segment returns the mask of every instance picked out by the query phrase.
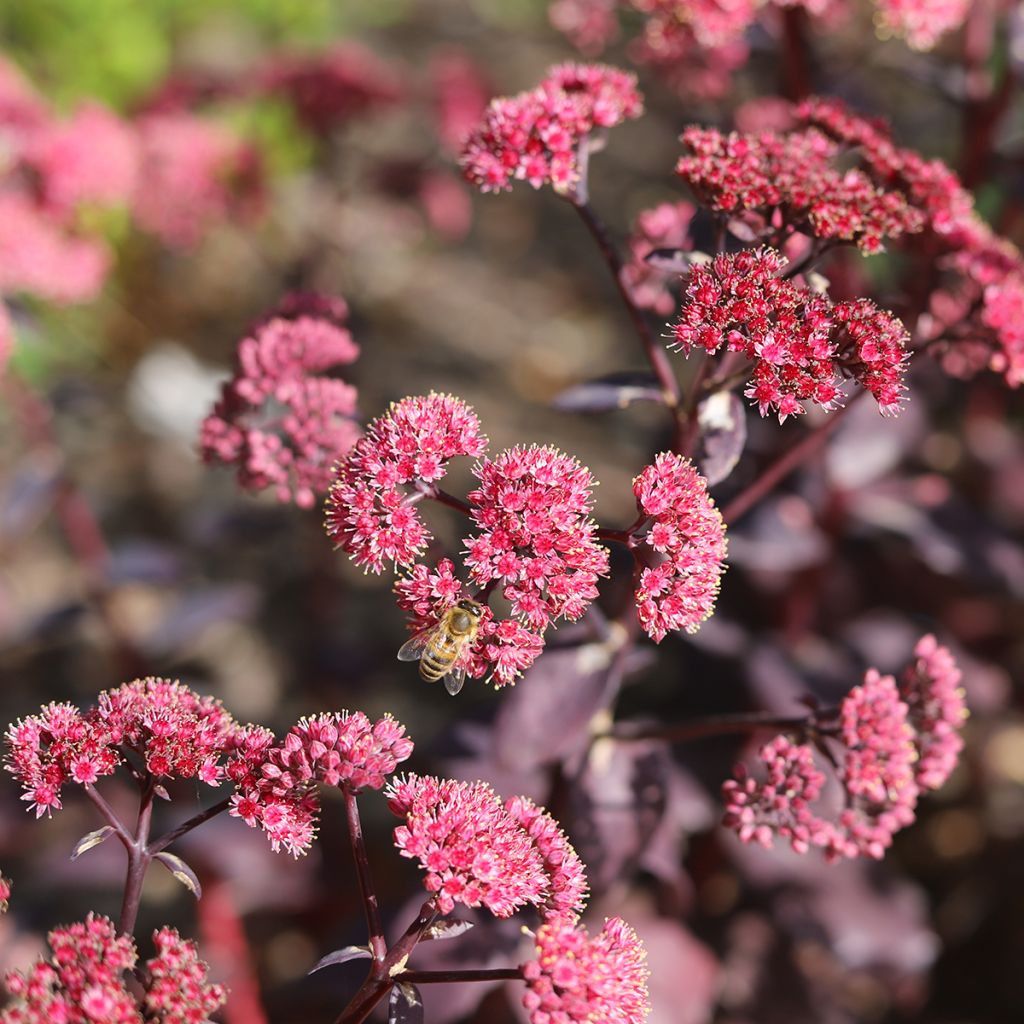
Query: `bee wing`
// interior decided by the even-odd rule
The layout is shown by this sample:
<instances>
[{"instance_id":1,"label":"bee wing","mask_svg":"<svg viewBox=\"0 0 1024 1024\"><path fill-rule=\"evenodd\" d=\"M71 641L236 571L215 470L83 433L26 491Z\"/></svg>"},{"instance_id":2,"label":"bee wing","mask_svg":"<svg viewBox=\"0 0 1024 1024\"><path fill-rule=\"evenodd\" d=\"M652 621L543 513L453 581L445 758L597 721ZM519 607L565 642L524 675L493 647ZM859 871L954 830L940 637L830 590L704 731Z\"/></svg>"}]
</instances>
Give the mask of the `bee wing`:
<instances>
[{"instance_id":1,"label":"bee wing","mask_svg":"<svg viewBox=\"0 0 1024 1024\"><path fill-rule=\"evenodd\" d=\"M447 692L453 696L457 695L463 687L466 676L466 671L465 667L457 667L445 676L443 681Z\"/></svg>"},{"instance_id":2,"label":"bee wing","mask_svg":"<svg viewBox=\"0 0 1024 1024\"><path fill-rule=\"evenodd\" d=\"M418 661L426 648L433 632L433 628L428 628L414 635L402 645L397 654L397 660L405 662Z\"/></svg>"}]
</instances>

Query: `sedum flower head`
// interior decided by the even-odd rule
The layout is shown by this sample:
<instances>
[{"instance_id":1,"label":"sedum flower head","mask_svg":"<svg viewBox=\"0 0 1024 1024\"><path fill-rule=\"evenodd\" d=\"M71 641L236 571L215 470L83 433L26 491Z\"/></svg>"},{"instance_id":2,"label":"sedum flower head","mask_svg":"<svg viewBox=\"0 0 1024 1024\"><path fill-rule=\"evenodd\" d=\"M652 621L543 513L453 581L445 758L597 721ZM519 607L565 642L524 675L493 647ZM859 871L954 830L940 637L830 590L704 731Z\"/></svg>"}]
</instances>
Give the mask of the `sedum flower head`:
<instances>
[{"instance_id":1,"label":"sedum flower head","mask_svg":"<svg viewBox=\"0 0 1024 1024\"><path fill-rule=\"evenodd\" d=\"M392 405L387 413L373 421L340 464L326 503L326 531L359 564L379 574L387 564L410 566L423 550L431 536L409 499L416 492L405 488L432 485L445 476L447 460L460 455L480 456L486 448L486 439L480 432L479 420L469 406L452 396L432 393L427 396L408 398Z\"/></svg>"},{"instance_id":2,"label":"sedum flower head","mask_svg":"<svg viewBox=\"0 0 1024 1024\"><path fill-rule=\"evenodd\" d=\"M334 462L350 448L358 436L355 389L344 381L323 375L326 370L355 361L359 350L342 324L348 313L344 302L313 295L292 295L238 344L235 374L223 387L222 396L200 429L200 447L205 460L237 465L240 486L255 491L273 487L281 501L293 500L302 507L311 507L317 495L326 493L332 479Z\"/></svg>"},{"instance_id":3,"label":"sedum flower head","mask_svg":"<svg viewBox=\"0 0 1024 1024\"><path fill-rule=\"evenodd\" d=\"M559 192L572 192L580 175L578 152L580 145L596 130L613 126L642 114L642 100L633 75L605 65L567 64L554 67L536 89L491 101L479 126L465 139L460 160L466 179L485 192L510 189L515 180L525 180L536 188L549 183Z\"/></svg>"},{"instance_id":4,"label":"sedum flower head","mask_svg":"<svg viewBox=\"0 0 1024 1024\"><path fill-rule=\"evenodd\" d=\"M548 876L539 847L488 785L413 775L393 780L386 791L391 810L406 822L394 830L395 844L403 856L418 860L425 873L425 887L435 895L441 913L450 913L457 902L469 907L483 906L497 917L507 917L525 905L542 905L548 894Z\"/></svg>"},{"instance_id":5,"label":"sedum flower head","mask_svg":"<svg viewBox=\"0 0 1024 1024\"><path fill-rule=\"evenodd\" d=\"M577 620L597 594L597 579L608 572L608 550L595 541L596 525L590 517L594 481L590 472L575 459L547 446L517 446L501 453L493 459L485 458L473 469L480 485L468 494L472 518L480 532L466 541L466 562L473 582L482 587L497 584L510 604L512 614L532 630L542 631L555 619Z\"/></svg>"},{"instance_id":6,"label":"sedum flower head","mask_svg":"<svg viewBox=\"0 0 1024 1024\"><path fill-rule=\"evenodd\" d=\"M642 1024L650 1012L648 989L649 972L645 964L646 952L635 932L620 918L607 918L600 933L592 937L583 926L568 918L547 921L535 934L536 958L522 966L527 988L522 1001L533 1024Z\"/></svg>"},{"instance_id":7,"label":"sedum flower head","mask_svg":"<svg viewBox=\"0 0 1024 1024\"><path fill-rule=\"evenodd\" d=\"M222 986L208 983L206 965L199 960L194 943L182 940L175 930L163 927L152 935L158 953L137 970L138 953L130 936L118 936L112 920L91 914L84 921L54 929L48 937L52 958L40 961L27 972L10 972L4 982L14 1002L0 1013L0 1024L141 1024L145 1021L163 1024L208 1024L211 1014L223 1005L227 995ZM126 972L133 972L138 985L127 986Z\"/></svg>"},{"instance_id":8,"label":"sedum flower head","mask_svg":"<svg viewBox=\"0 0 1024 1024\"><path fill-rule=\"evenodd\" d=\"M634 480L633 489L639 511L648 518L641 548L649 565L641 571L635 596L641 626L657 643L670 631L682 629L693 633L713 611L723 573L727 546L724 523L707 490L707 482L687 459L672 453L662 453Z\"/></svg>"}]
</instances>

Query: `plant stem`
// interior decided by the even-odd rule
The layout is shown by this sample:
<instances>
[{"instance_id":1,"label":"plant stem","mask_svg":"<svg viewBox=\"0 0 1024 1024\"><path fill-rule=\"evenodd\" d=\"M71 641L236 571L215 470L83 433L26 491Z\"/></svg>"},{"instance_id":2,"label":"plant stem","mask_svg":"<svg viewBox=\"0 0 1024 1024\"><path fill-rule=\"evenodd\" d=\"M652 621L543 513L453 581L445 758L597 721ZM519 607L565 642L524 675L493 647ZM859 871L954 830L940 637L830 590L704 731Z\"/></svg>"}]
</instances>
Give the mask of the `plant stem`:
<instances>
[{"instance_id":1,"label":"plant stem","mask_svg":"<svg viewBox=\"0 0 1024 1024\"><path fill-rule=\"evenodd\" d=\"M801 716L786 717L767 712L746 712L713 716L668 725L622 722L616 724L604 735L625 742L653 739L659 739L672 743L680 743L710 737L757 731L763 729L783 731L808 727L817 721L819 714L808 712Z\"/></svg>"},{"instance_id":2,"label":"plant stem","mask_svg":"<svg viewBox=\"0 0 1024 1024\"><path fill-rule=\"evenodd\" d=\"M387 954L387 949L377 896L373 885L365 842L362 830L356 795L346 786L343 789L349 833L369 935L369 945L375 964L382 964Z\"/></svg>"},{"instance_id":3,"label":"plant stem","mask_svg":"<svg viewBox=\"0 0 1024 1024\"><path fill-rule=\"evenodd\" d=\"M729 502L723 509L723 519L730 524L741 518L752 507L764 497L779 483L799 467L820 449L842 419L866 391L859 391L841 408L772 463L743 491Z\"/></svg>"},{"instance_id":4,"label":"plant stem","mask_svg":"<svg viewBox=\"0 0 1024 1024\"><path fill-rule=\"evenodd\" d=\"M153 856L161 852L182 836L229 808L231 803L230 797L225 799L205 810L196 814L174 829L164 834L147 846L148 852Z\"/></svg>"},{"instance_id":5,"label":"plant stem","mask_svg":"<svg viewBox=\"0 0 1024 1024\"><path fill-rule=\"evenodd\" d=\"M418 984L433 984L463 982L475 982L505 980L523 980L522 968L498 968L496 969L471 969L443 971L406 971L399 975L397 980Z\"/></svg>"},{"instance_id":6,"label":"plant stem","mask_svg":"<svg viewBox=\"0 0 1024 1024\"><path fill-rule=\"evenodd\" d=\"M680 425L678 411L681 398L680 386L673 372L664 349L654 336L641 310L636 306L621 279L622 262L605 226L588 202L575 200L573 204L595 241L614 280L618 292L627 310L647 359L662 389L664 402L673 414L675 439L680 440Z\"/></svg>"},{"instance_id":7,"label":"plant stem","mask_svg":"<svg viewBox=\"0 0 1024 1024\"><path fill-rule=\"evenodd\" d=\"M434 500L443 505L461 512L469 517L472 511L472 506L465 501L437 487L432 487L425 492L426 496Z\"/></svg>"},{"instance_id":8,"label":"plant stem","mask_svg":"<svg viewBox=\"0 0 1024 1024\"><path fill-rule=\"evenodd\" d=\"M133 933L139 911L144 880L152 856L147 847L153 810L154 784L150 777L143 782L136 828L134 839L128 848L128 865L118 929L121 934L129 935Z\"/></svg>"},{"instance_id":9,"label":"plant stem","mask_svg":"<svg viewBox=\"0 0 1024 1024\"><path fill-rule=\"evenodd\" d=\"M397 979L402 975L401 968L424 933L437 915L432 898L423 904L417 917L381 962L374 961L369 975L348 1005L336 1019L334 1024L361 1024L367 1019L374 1009L386 996Z\"/></svg>"}]
</instances>

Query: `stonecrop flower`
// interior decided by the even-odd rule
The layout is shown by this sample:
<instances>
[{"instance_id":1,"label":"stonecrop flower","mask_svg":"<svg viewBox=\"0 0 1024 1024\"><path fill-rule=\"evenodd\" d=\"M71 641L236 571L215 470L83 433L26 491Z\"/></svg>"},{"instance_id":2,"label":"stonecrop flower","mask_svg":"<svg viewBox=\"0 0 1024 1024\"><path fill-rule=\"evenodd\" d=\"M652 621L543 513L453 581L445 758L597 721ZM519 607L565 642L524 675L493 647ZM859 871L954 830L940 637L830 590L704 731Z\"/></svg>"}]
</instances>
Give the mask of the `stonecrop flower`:
<instances>
[{"instance_id":1,"label":"stonecrop flower","mask_svg":"<svg viewBox=\"0 0 1024 1024\"><path fill-rule=\"evenodd\" d=\"M199 960L194 942L182 940L176 930L165 927L152 934L158 953L137 970L138 954L131 936L118 936L113 921L90 913L84 921L54 929L48 937L52 958L39 961L26 972L10 972L4 982L14 1002L0 1013L0 1024L145 1024L209 1024L210 1015L226 1003L225 988L207 981L207 965ZM134 972L133 987L129 990L126 973ZM141 1001L133 994L141 989Z\"/></svg>"},{"instance_id":2,"label":"stonecrop flower","mask_svg":"<svg viewBox=\"0 0 1024 1024\"><path fill-rule=\"evenodd\" d=\"M243 819L251 827L259 826L267 835L275 852L283 847L295 856L307 851L314 839L320 804L317 785L334 786L354 792L364 789L381 789L398 764L410 757L414 744L405 734L405 728L388 714L374 723L362 712L341 711L301 719L278 745L269 730L253 727L240 731L235 740L235 748L225 772L236 788L229 814Z\"/></svg>"},{"instance_id":3,"label":"stonecrop flower","mask_svg":"<svg viewBox=\"0 0 1024 1024\"><path fill-rule=\"evenodd\" d=\"M528 629L513 618L496 619L489 607L484 606L476 637L471 644L467 644L452 668L464 668L471 679L490 675L497 687L512 684L534 661L545 645L543 636ZM447 611L460 600L473 596L464 583L456 577L451 559L442 559L433 572L423 563L415 564L407 575L395 582L395 589L399 607L411 613L410 630L414 635L435 628Z\"/></svg>"},{"instance_id":4,"label":"stonecrop flower","mask_svg":"<svg viewBox=\"0 0 1024 1024\"><path fill-rule=\"evenodd\" d=\"M391 406L387 413L373 421L341 462L326 501L326 531L357 563L378 574L389 564L410 566L424 549L431 536L413 503L445 476L447 461L458 455L481 456L487 445L474 412L463 402L451 396L432 393L424 397L408 398Z\"/></svg>"},{"instance_id":5,"label":"stonecrop flower","mask_svg":"<svg viewBox=\"0 0 1024 1024\"><path fill-rule=\"evenodd\" d=\"M901 696L908 706L908 720L914 731L918 757L914 765L915 779L922 790L935 790L943 785L956 765L963 746L960 731L968 716L964 690L960 686L962 674L949 650L939 644L934 636L929 634L922 638L915 647L915 660L903 674L900 686Z\"/></svg>"},{"instance_id":6,"label":"stonecrop flower","mask_svg":"<svg viewBox=\"0 0 1024 1024\"><path fill-rule=\"evenodd\" d=\"M670 630L694 632L713 611L723 573L727 547L724 523L707 490L707 482L687 459L673 453L662 453L634 480L633 489L639 511L647 518L633 535L642 537L645 567L641 571L635 596L640 622L647 633L659 643Z\"/></svg>"},{"instance_id":7,"label":"stonecrop flower","mask_svg":"<svg viewBox=\"0 0 1024 1024\"><path fill-rule=\"evenodd\" d=\"M100 694L96 706L83 714L70 703L53 703L7 728L5 767L18 779L25 791L23 797L39 816L61 808L61 788L66 784L90 785L117 770L126 749L141 757L147 770L157 777L195 778L211 786L218 786L224 774L222 759L237 727L230 715L212 698L200 696L178 682L149 677Z\"/></svg>"},{"instance_id":8,"label":"stonecrop flower","mask_svg":"<svg viewBox=\"0 0 1024 1024\"><path fill-rule=\"evenodd\" d=\"M927 50L933 47L941 36L960 27L963 23L970 8L970 0L875 0L879 23L882 28L905 38L909 46L917 50Z\"/></svg>"},{"instance_id":9,"label":"stonecrop flower","mask_svg":"<svg viewBox=\"0 0 1024 1024\"><path fill-rule=\"evenodd\" d=\"M171 247L190 248L199 243L210 229L258 206L261 190L261 178L257 151L221 125L187 112L151 113L136 122L141 150L139 178L133 204L133 212L138 225Z\"/></svg>"},{"instance_id":10,"label":"stonecrop flower","mask_svg":"<svg viewBox=\"0 0 1024 1024\"><path fill-rule=\"evenodd\" d=\"M606 919L602 931L592 938L586 928L569 918L551 920L540 927L535 935L536 957L522 966L527 988L522 1000L532 1024L641 1024L650 1012L646 951L633 929L620 918Z\"/></svg>"},{"instance_id":11,"label":"stonecrop flower","mask_svg":"<svg viewBox=\"0 0 1024 1024\"><path fill-rule=\"evenodd\" d=\"M805 411L804 401L812 401L826 409L834 408L843 398L842 378L852 378L872 393L884 414L896 414L904 389L903 379L908 358L906 330L898 319L863 299L833 305L827 297L779 276L788 261L771 247L717 255L711 263L692 267L678 321L673 326L673 345L687 354L698 345L713 354L721 349L742 353L754 363L753 376L745 394L756 403L762 415L776 410L780 420Z\"/></svg>"},{"instance_id":12,"label":"stonecrop flower","mask_svg":"<svg viewBox=\"0 0 1024 1024\"><path fill-rule=\"evenodd\" d=\"M347 317L347 308L342 300L302 294L289 297L238 344L235 375L223 385L221 397L199 431L203 459L237 465L239 485L255 492L272 486L280 499L307 508L329 489L335 461L346 453L358 436L355 388L341 380L324 375L324 371L353 362L360 351L343 323Z\"/></svg>"},{"instance_id":13,"label":"stonecrop flower","mask_svg":"<svg viewBox=\"0 0 1024 1024\"><path fill-rule=\"evenodd\" d=\"M687 182L700 202L718 213L735 214L745 211L763 216L766 226L777 209L786 225L820 239L853 242L866 254L881 251L884 241L922 230L925 217L910 205L901 191L879 187L862 169L841 170L834 165L840 146L815 127L788 133L727 134L693 125L687 128L680 137L689 152L679 160L675 172Z\"/></svg>"},{"instance_id":14,"label":"stonecrop flower","mask_svg":"<svg viewBox=\"0 0 1024 1024\"><path fill-rule=\"evenodd\" d=\"M688 231L697 208L686 202L660 204L637 215L628 244L630 258L621 271L621 280L636 305L665 316L674 309L674 298L668 286L670 282L678 279L678 274L651 265L646 258L653 252L660 249L688 251L693 247Z\"/></svg>"},{"instance_id":15,"label":"stonecrop flower","mask_svg":"<svg viewBox=\"0 0 1024 1024\"><path fill-rule=\"evenodd\" d=\"M535 89L514 96L494 99L486 109L482 123L465 139L460 160L466 179L485 192L509 189L515 180L525 180L536 188L549 183L559 192L572 194L580 175L579 149L595 131L615 126L642 113L642 100L633 75L605 65L567 64L555 66Z\"/></svg>"},{"instance_id":16,"label":"stonecrop flower","mask_svg":"<svg viewBox=\"0 0 1024 1024\"><path fill-rule=\"evenodd\" d=\"M450 913L457 902L469 907L483 906L497 917L507 917L528 904L539 906L547 899L549 882L544 859L536 843L488 785L411 774L391 781L386 793L391 811L406 822L394 830L395 845L404 857L418 860L426 873L424 881L427 891L435 895L441 913Z\"/></svg>"},{"instance_id":17,"label":"stonecrop flower","mask_svg":"<svg viewBox=\"0 0 1024 1024\"><path fill-rule=\"evenodd\" d=\"M512 818L527 832L541 855L548 878L547 897L540 909L543 916L563 918L581 913L586 904L588 886L585 867L563 831L553 817L526 797L518 796L506 800L505 807Z\"/></svg>"},{"instance_id":18,"label":"stonecrop flower","mask_svg":"<svg viewBox=\"0 0 1024 1024\"><path fill-rule=\"evenodd\" d=\"M796 853L820 847L827 861L864 856L880 859L891 844L895 833L913 822L920 791L939 787L952 771L962 745L957 732L967 714L958 685L961 676L948 651L927 635L915 647L916 660L905 672L902 685L872 668L841 703L833 726L816 741L841 750L841 757L830 756L836 779L829 785L814 746L780 735L760 748L758 757L763 767L762 778L754 779L742 763L723 787L724 825L734 830L741 840L771 848L776 837L787 840Z\"/></svg>"},{"instance_id":19,"label":"stonecrop flower","mask_svg":"<svg viewBox=\"0 0 1024 1024\"><path fill-rule=\"evenodd\" d=\"M608 551L596 541L596 525L590 517L594 482L590 471L573 458L547 446L517 446L483 460L473 469L480 485L469 493L470 515L480 532L466 541L466 562L472 581L482 588L497 584L511 607L512 614L533 630L542 631L555 619L577 620L597 594L597 579L608 573Z\"/></svg>"}]
</instances>

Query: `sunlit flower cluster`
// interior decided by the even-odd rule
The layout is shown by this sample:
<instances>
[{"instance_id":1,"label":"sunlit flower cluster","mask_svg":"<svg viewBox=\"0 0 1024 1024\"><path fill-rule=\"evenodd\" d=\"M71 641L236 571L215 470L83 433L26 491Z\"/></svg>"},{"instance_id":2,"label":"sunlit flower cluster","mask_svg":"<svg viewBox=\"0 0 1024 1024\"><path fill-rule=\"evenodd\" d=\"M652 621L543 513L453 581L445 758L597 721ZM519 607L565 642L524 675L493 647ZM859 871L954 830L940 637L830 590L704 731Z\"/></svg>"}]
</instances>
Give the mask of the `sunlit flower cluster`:
<instances>
[{"instance_id":1,"label":"sunlit flower cluster","mask_svg":"<svg viewBox=\"0 0 1024 1024\"><path fill-rule=\"evenodd\" d=\"M928 50L935 46L940 37L962 25L970 8L970 0L876 0L879 23L885 29L905 38L909 46L918 50Z\"/></svg>"},{"instance_id":2,"label":"sunlit flower cluster","mask_svg":"<svg viewBox=\"0 0 1024 1024\"><path fill-rule=\"evenodd\" d=\"M673 453L663 453L634 480L633 488L642 520L634 535L642 540L643 561L647 563L640 573L635 595L641 625L657 643L671 630L694 632L713 611L725 565L726 548L725 525L707 490L707 483L689 461Z\"/></svg>"},{"instance_id":3,"label":"sunlit flower cluster","mask_svg":"<svg viewBox=\"0 0 1024 1024\"><path fill-rule=\"evenodd\" d=\"M585 927L570 918L552 920L539 927L535 937L536 958L522 966L527 987L522 1001L532 1024L640 1024L646 1019L650 1011L646 952L636 933L620 918L607 918L600 933L592 937Z\"/></svg>"},{"instance_id":4,"label":"sunlit flower cluster","mask_svg":"<svg viewBox=\"0 0 1024 1024\"><path fill-rule=\"evenodd\" d=\"M225 772L236 788L230 813L265 831L275 852L282 846L295 856L307 851L314 837L319 809L318 785L338 787L354 792L364 789L381 789L398 764L409 757L414 747L403 726L388 715L372 723L365 714L344 712L303 718L278 744L268 730L252 727L239 733Z\"/></svg>"},{"instance_id":5,"label":"sunlit flower cluster","mask_svg":"<svg viewBox=\"0 0 1024 1024\"><path fill-rule=\"evenodd\" d=\"M817 744L838 745L841 755L829 757L836 773L830 784L811 743L780 735L760 748L761 778L754 778L742 763L723 787L724 824L735 831L741 840L771 847L776 837L785 839L798 854L819 847L828 861L863 856L881 859L896 833L913 822L920 792L940 786L952 771L962 745L958 732L966 716L959 672L948 651L927 635L915 647L916 658L905 674L902 685L872 669L841 703L833 725L818 737Z\"/></svg>"},{"instance_id":6,"label":"sunlit flower cluster","mask_svg":"<svg viewBox=\"0 0 1024 1024\"><path fill-rule=\"evenodd\" d=\"M513 181L525 180L536 188L548 183L562 193L572 193L580 174L580 148L596 130L608 128L641 115L643 101L637 89L635 76L611 67L600 65L562 64L551 69L547 77L533 90L491 101L480 125L465 141L460 161L467 179L485 192L511 188Z\"/></svg>"},{"instance_id":7,"label":"sunlit flower cluster","mask_svg":"<svg viewBox=\"0 0 1024 1024\"><path fill-rule=\"evenodd\" d=\"M200 428L200 445L204 459L236 465L240 486L255 491L271 487L282 501L292 500L301 507L311 507L317 496L325 494L330 484L335 461L346 453L358 436L355 388L323 372L354 361L360 351L342 324L348 315L344 301L301 295L292 297L262 321L238 344L235 374L223 387L221 397Z\"/></svg>"},{"instance_id":8,"label":"sunlit flower cluster","mask_svg":"<svg viewBox=\"0 0 1024 1024\"><path fill-rule=\"evenodd\" d=\"M459 455L480 456L486 448L486 438L481 434L476 414L463 402L451 396L432 393L423 397L408 398L391 406L387 413L373 421L340 465L326 504L326 527L328 535L359 564L379 574L388 565L410 566L424 549L431 536L413 502L445 475L447 461Z\"/></svg>"},{"instance_id":9,"label":"sunlit flower cluster","mask_svg":"<svg viewBox=\"0 0 1024 1024\"><path fill-rule=\"evenodd\" d=\"M675 345L686 353L699 346L712 353L723 349L742 353L754 363L753 378L745 394L756 403L762 415L775 410L781 420L804 411L809 400L829 410L842 402L842 377L851 377L874 394L882 413L897 413L904 386L902 380L908 356L906 331L896 318L864 299L833 306L827 296L798 285L781 275L787 260L774 249L767 248L720 255L711 263L692 268L679 318L673 328Z\"/></svg>"},{"instance_id":10,"label":"sunlit flower cluster","mask_svg":"<svg viewBox=\"0 0 1024 1024\"><path fill-rule=\"evenodd\" d=\"M114 772L129 750L142 759L146 769L156 777L195 778L211 786L219 785L224 773L222 760L237 727L229 714L212 698L200 696L178 682L148 677L100 694L97 705L83 714L72 704L53 703L7 728L5 765L24 787L24 798L39 816L61 808L61 788L66 784L90 785Z\"/></svg>"},{"instance_id":11,"label":"sunlit flower cluster","mask_svg":"<svg viewBox=\"0 0 1024 1024\"><path fill-rule=\"evenodd\" d=\"M52 958L38 962L26 972L10 972L4 982L14 1002L0 1013L1 1024L98 1024L143 1024L143 1020L165 1024L208 1024L210 1017L227 1000L224 987L208 982L206 964L199 960L194 942L182 940L176 930L163 927L152 935L158 953L137 969L138 953L130 936L118 936L112 920L91 914L84 921L54 929L48 937ZM127 973L135 975L131 989L128 984Z\"/></svg>"}]
</instances>

